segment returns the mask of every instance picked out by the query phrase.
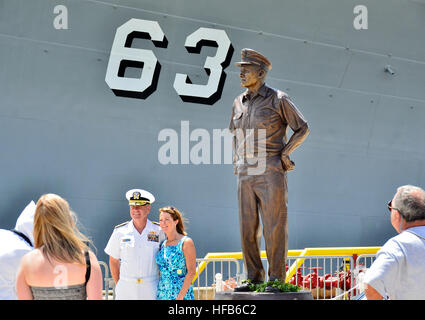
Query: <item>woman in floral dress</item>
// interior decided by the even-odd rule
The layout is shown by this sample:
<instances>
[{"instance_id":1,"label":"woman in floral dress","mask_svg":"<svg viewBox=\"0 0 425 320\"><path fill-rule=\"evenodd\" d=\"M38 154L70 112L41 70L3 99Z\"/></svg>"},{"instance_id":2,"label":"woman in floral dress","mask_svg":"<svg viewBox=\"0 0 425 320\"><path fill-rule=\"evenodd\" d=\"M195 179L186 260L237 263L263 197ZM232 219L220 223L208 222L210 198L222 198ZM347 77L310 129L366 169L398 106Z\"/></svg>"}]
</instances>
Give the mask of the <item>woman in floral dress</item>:
<instances>
[{"instance_id":1,"label":"woman in floral dress","mask_svg":"<svg viewBox=\"0 0 425 320\"><path fill-rule=\"evenodd\" d=\"M158 285L157 300L194 300L194 294L192 282L196 272L196 250L192 239L188 237L184 229L183 219L181 213L175 207L165 207L160 209L160 226L167 236L167 240L162 243L156 259L160 272L160 280Z\"/></svg>"}]
</instances>

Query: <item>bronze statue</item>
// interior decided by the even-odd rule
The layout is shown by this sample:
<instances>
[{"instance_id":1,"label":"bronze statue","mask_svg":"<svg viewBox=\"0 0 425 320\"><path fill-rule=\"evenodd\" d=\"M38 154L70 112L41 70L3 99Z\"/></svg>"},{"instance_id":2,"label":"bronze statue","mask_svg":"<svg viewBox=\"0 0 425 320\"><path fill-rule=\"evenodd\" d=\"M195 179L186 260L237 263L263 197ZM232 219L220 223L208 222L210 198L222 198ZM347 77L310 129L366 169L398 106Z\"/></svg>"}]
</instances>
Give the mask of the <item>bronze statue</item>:
<instances>
[{"instance_id":1,"label":"bronze statue","mask_svg":"<svg viewBox=\"0 0 425 320\"><path fill-rule=\"evenodd\" d=\"M243 256L248 278L252 283L264 283L264 270L260 257L260 241L261 237L260 222L260 216L262 223L269 269L268 273L269 281L278 280L284 282L286 273L285 268L287 253L288 232L287 221L287 177L286 172L294 169L295 165L289 156L305 139L309 133L307 122L285 92L271 88L265 84L265 78L272 65L268 59L260 53L254 50L246 48L241 51L242 60L236 64L240 69L241 86L248 89L234 100L229 128L233 134L234 169L237 176L240 230ZM248 285L244 284L235 288L235 291L249 291ZM287 141L286 133L288 126L293 130L292 136ZM276 287L268 286L266 292L272 292L278 291Z\"/></svg>"}]
</instances>

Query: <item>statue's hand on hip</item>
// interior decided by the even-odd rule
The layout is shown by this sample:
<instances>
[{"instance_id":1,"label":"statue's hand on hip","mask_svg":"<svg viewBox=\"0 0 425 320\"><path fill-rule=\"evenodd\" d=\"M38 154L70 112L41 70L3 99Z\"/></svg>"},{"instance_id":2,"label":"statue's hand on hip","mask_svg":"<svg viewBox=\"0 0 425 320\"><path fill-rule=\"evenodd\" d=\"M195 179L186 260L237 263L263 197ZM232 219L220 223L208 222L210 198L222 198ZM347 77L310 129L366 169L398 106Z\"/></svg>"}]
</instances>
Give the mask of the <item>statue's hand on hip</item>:
<instances>
[{"instance_id":1,"label":"statue's hand on hip","mask_svg":"<svg viewBox=\"0 0 425 320\"><path fill-rule=\"evenodd\" d=\"M284 154L281 155L281 160L284 171L290 171L294 169L295 167L295 163L290 159L288 155Z\"/></svg>"}]
</instances>

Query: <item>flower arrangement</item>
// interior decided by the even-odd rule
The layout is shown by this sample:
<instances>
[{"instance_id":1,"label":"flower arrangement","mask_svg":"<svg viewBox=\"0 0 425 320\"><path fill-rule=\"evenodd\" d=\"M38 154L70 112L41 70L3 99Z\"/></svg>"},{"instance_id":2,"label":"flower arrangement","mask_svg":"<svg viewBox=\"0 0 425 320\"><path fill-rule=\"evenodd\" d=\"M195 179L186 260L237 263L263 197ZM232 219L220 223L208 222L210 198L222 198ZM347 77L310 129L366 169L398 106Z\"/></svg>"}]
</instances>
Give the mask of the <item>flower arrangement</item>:
<instances>
[{"instance_id":1,"label":"flower arrangement","mask_svg":"<svg viewBox=\"0 0 425 320\"><path fill-rule=\"evenodd\" d=\"M273 281L270 281L258 284L253 283L249 280L245 280L241 282L243 283L247 283L251 291L260 292L265 292L266 287L269 286L277 287L281 292L298 292L301 288L297 286L290 283L286 283L277 279Z\"/></svg>"}]
</instances>

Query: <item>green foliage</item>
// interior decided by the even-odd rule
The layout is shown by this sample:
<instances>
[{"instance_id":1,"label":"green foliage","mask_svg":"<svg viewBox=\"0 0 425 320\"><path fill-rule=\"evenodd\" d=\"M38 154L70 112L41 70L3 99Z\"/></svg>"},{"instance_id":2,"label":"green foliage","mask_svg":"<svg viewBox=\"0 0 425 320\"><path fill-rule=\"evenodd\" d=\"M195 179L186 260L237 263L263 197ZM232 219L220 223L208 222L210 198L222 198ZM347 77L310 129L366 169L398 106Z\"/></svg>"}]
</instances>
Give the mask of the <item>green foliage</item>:
<instances>
[{"instance_id":1,"label":"green foliage","mask_svg":"<svg viewBox=\"0 0 425 320\"><path fill-rule=\"evenodd\" d=\"M295 285L289 283L285 283L277 279L273 281L270 281L258 284L253 283L249 280L245 280L241 283L247 283L251 291L260 292L265 292L266 287L272 285L270 286L276 287L282 292L298 292L301 288Z\"/></svg>"}]
</instances>

